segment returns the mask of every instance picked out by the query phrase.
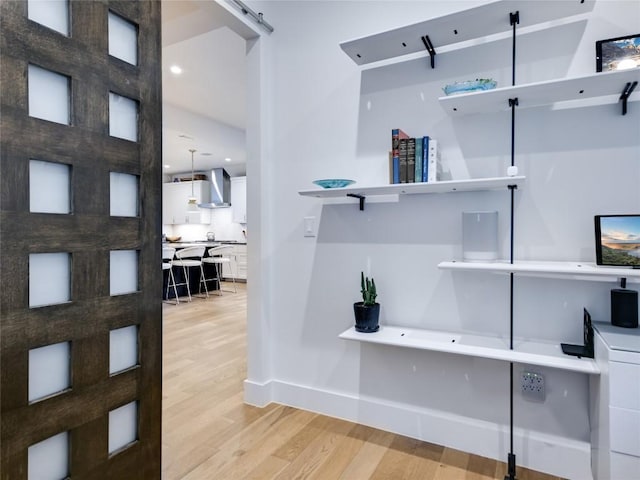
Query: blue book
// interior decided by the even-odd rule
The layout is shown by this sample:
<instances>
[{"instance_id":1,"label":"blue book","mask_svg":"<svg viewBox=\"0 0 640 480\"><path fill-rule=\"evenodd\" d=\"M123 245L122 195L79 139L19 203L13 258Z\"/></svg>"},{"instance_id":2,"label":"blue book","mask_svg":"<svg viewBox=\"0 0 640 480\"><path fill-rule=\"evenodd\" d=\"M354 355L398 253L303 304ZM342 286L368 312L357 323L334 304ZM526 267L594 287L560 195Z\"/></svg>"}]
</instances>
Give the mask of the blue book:
<instances>
[{"instance_id":1,"label":"blue book","mask_svg":"<svg viewBox=\"0 0 640 480\"><path fill-rule=\"evenodd\" d=\"M415 182L422 182L422 168L423 170L422 161L423 156L422 149L423 147L421 138L417 138L415 144Z\"/></svg>"},{"instance_id":2,"label":"blue book","mask_svg":"<svg viewBox=\"0 0 640 480\"><path fill-rule=\"evenodd\" d=\"M393 171L393 183L395 184L399 184L400 182L400 171L399 158L398 156L394 156L393 158L392 156L393 167L392 165Z\"/></svg>"},{"instance_id":3,"label":"blue book","mask_svg":"<svg viewBox=\"0 0 640 480\"><path fill-rule=\"evenodd\" d=\"M429 154L429 136L424 136L422 139L422 169L421 176L422 182L428 182Z\"/></svg>"}]
</instances>

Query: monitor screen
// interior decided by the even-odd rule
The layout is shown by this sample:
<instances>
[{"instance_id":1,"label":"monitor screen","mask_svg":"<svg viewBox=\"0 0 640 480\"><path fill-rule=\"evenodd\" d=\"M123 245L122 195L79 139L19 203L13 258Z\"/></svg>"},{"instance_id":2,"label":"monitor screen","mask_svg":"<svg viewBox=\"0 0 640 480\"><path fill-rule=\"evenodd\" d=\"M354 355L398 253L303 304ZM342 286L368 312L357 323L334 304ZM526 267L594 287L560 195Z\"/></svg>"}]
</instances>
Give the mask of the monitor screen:
<instances>
[{"instance_id":1,"label":"monitor screen","mask_svg":"<svg viewBox=\"0 0 640 480\"><path fill-rule=\"evenodd\" d=\"M596 262L598 265L625 266L640 268L640 214L635 215L600 215L595 217Z\"/></svg>"}]
</instances>

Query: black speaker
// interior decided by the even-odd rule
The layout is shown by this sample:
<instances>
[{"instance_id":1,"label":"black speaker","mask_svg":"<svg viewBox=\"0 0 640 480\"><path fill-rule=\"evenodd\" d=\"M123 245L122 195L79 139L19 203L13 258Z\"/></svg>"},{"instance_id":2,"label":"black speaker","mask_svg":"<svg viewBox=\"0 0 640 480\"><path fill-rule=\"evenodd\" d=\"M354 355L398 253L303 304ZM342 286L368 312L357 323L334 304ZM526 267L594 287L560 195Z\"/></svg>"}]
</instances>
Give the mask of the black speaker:
<instances>
[{"instance_id":1,"label":"black speaker","mask_svg":"<svg viewBox=\"0 0 640 480\"><path fill-rule=\"evenodd\" d=\"M638 313L639 309L638 298L638 292L634 290L622 289L611 289L611 325L628 328L638 328Z\"/></svg>"}]
</instances>

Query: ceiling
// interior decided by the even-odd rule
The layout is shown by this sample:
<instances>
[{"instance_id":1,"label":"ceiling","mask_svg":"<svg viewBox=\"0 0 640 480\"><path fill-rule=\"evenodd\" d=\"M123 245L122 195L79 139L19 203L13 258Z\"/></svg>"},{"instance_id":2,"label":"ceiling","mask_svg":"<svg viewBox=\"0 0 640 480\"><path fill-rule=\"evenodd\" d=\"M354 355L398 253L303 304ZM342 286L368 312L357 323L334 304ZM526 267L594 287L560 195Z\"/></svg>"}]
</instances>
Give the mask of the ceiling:
<instances>
[{"instance_id":1,"label":"ceiling","mask_svg":"<svg viewBox=\"0 0 640 480\"><path fill-rule=\"evenodd\" d=\"M163 165L170 165L163 170L167 174L191 171L191 154L188 149L195 149L194 160L194 169L199 172L223 166L231 176L245 175L246 156L244 136L246 121L246 71L245 40L227 27L214 2L183 0L163 0L162 5L162 66L163 100ZM178 76L169 70L175 64L183 70Z\"/></svg>"}]
</instances>

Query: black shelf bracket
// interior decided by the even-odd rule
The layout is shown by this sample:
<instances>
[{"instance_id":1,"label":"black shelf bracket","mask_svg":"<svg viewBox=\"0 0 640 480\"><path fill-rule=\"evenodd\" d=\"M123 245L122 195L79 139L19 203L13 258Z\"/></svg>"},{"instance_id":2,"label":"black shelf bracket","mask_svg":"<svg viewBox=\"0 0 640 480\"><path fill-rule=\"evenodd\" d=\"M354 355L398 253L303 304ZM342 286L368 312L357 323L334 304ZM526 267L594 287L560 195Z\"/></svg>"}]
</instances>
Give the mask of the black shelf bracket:
<instances>
[{"instance_id":1,"label":"black shelf bracket","mask_svg":"<svg viewBox=\"0 0 640 480\"><path fill-rule=\"evenodd\" d=\"M511 12L510 15L510 26L514 26L520 22L519 11L515 11L517 12Z\"/></svg>"},{"instance_id":2,"label":"black shelf bracket","mask_svg":"<svg viewBox=\"0 0 640 480\"><path fill-rule=\"evenodd\" d=\"M358 198L359 200L359 210L362 211L364 210L365 199L366 197L362 195L358 194L348 193L345 195L349 197Z\"/></svg>"},{"instance_id":3,"label":"black shelf bracket","mask_svg":"<svg viewBox=\"0 0 640 480\"><path fill-rule=\"evenodd\" d=\"M627 111L628 103L628 98L635 88L639 82L635 81L632 83L630 82L626 83L625 87L623 90L619 99L622 101L622 115L626 115Z\"/></svg>"},{"instance_id":4,"label":"black shelf bracket","mask_svg":"<svg viewBox=\"0 0 640 480\"><path fill-rule=\"evenodd\" d=\"M423 35L421 39L430 56L430 64L432 69L436 68L435 67L435 57L436 53L432 43L428 35Z\"/></svg>"}]
</instances>

